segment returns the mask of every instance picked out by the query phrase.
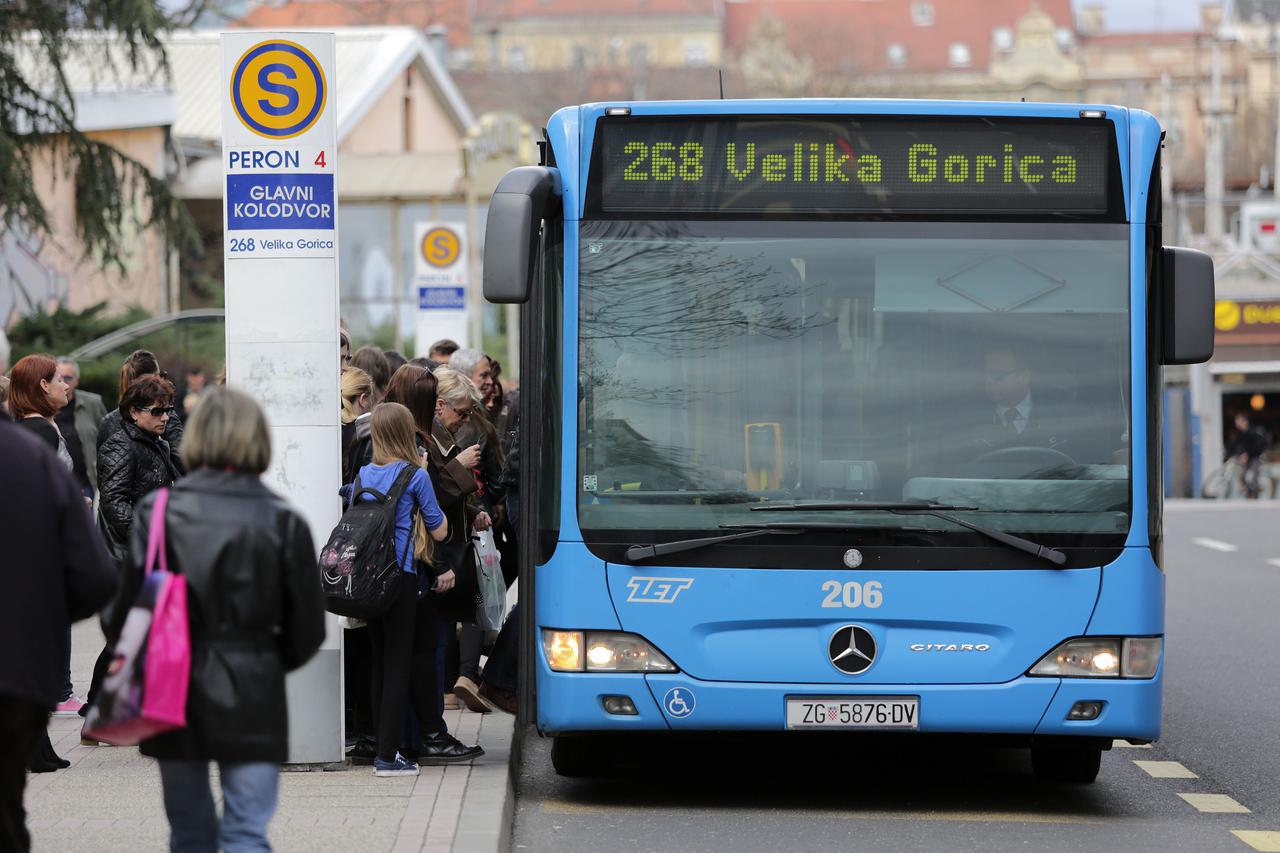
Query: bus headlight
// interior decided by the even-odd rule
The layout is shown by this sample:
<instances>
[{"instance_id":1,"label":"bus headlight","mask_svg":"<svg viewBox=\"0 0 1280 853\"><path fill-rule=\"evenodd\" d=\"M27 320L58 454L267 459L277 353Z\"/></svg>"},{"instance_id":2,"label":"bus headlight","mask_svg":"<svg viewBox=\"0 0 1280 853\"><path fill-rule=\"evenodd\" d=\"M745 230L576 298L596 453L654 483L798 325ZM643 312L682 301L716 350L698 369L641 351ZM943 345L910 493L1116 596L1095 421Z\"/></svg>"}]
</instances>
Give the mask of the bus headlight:
<instances>
[{"instance_id":1,"label":"bus headlight","mask_svg":"<svg viewBox=\"0 0 1280 853\"><path fill-rule=\"evenodd\" d=\"M544 652L551 670L559 672L673 672L678 669L671 661L650 643L638 635L620 632L587 631L567 631L544 629L542 633Z\"/></svg>"},{"instance_id":2,"label":"bus headlight","mask_svg":"<svg viewBox=\"0 0 1280 853\"><path fill-rule=\"evenodd\" d=\"M1155 637L1137 638L1077 638L1064 642L1034 665L1027 673L1032 676L1112 678L1152 678L1157 671L1162 653L1162 638Z\"/></svg>"}]
</instances>

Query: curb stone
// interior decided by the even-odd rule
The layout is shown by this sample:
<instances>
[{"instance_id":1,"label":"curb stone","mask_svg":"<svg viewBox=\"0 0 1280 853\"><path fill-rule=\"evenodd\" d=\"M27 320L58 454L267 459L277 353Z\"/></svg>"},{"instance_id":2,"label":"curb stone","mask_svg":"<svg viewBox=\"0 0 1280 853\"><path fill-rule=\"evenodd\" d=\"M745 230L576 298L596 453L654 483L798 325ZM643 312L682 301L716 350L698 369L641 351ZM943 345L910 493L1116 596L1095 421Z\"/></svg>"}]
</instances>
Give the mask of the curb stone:
<instances>
[{"instance_id":1,"label":"curb stone","mask_svg":"<svg viewBox=\"0 0 1280 853\"><path fill-rule=\"evenodd\" d=\"M514 809L513 758L517 751L514 747L515 733L515 718L504 713L496 712L485 716L482 725L482 740L486 753L483 764L472 764L452 849L456 853L500 853L510 848Z\"/></svg>"}]
</instances>

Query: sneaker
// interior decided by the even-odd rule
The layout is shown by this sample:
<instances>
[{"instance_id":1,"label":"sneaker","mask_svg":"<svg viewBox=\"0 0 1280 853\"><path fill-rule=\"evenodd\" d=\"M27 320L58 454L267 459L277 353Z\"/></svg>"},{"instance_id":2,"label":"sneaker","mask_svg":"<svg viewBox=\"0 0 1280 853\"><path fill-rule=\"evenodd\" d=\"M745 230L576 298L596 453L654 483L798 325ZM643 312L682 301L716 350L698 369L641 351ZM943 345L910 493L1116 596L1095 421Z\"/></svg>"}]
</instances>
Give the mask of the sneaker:
<instances>
[{"instance_id":1,"label":"sneaker","mask_svg":"<svg viewBox=\"0 0 1280 853\"><path fill-rule=\"evenodd\" d=\"M369 735L359 735L351 739L353 743L346 749L347 756L354 765L367 766L372 765L374 760L377 756L376 740Z\"/></svg>"},{"instance_id":2,"label":"sneaker","mask_svg":"<svg viewBox=\"0 0 1280 853\"><path fill-rule=\"evenodd\" d=\"M479 690L479 695L504 712L515 715L517 711L518 700L514 692L501 689L482 681Z\"/></svg>"},{"instance_id":3,"label":"sneaker","mask_svg":"<svg viewBox=\"0 0 1280 853\"><path fill-rule=\"evenodd\" d=\"M420 763L425 766L430 766L470 761L484 755L484 749L478 745L472 746L466 746L447 732L441 733L424 737L419 758Z\"/></svg>"},{"instance_id":4,"label":"sneaker","mask_svg":"<svg viewBox=\"0 0 1280 853\"><path fill-rule=\"evenodd\" d=\"M54 712L54 716L72 716L81 715L81 709L85 707L85 701L73 693L70 697L57 705Z\"/></svg>"},{"instance_id":5,"label":"sneaker","mask_svg":"<svg viewBox=\"0 0 1280 853\"><path fill-rule=\"evenodd\" d=\"M419 775L419 768L417 764L407 760L401 755L397 753L393 761L386 761L380 758L375 758L373 762L375 776L385 778L390 777L413 776Z\"/></svg>"},{"instance_id":6,"label":"sneaker","mask_svg":"<svg viewBox=\"0 0 1280 853\"><path fill-rule=\"evenodd\" d=\"M480 695L479 687L470 679L466 677L459 677L454 685L453 694L470 710L477 713L490 713L493 709Z\"/></svg>"}]
</instances>

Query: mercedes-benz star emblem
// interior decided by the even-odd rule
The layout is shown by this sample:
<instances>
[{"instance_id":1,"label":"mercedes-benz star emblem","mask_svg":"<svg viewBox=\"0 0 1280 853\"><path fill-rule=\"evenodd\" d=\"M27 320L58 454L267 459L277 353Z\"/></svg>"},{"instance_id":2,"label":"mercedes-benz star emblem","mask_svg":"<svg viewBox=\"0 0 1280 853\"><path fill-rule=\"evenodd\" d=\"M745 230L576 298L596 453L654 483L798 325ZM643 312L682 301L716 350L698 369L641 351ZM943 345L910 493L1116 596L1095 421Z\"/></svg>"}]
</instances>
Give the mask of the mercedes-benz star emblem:
<instances>
[{"instance_id":1,"label":"mercedes-benz star emblem","mask_svg":"<svg viewBox=\"0 0 1280 853\"><path fill-rule=\"evenodd\" d=\"M866 629L858 625L846 625L835 631L829 642L829 654L833 665L842 672L849 674L858 674L870 667L876 657L876 645L873 635Z\"/></svg>"}]
</instances>

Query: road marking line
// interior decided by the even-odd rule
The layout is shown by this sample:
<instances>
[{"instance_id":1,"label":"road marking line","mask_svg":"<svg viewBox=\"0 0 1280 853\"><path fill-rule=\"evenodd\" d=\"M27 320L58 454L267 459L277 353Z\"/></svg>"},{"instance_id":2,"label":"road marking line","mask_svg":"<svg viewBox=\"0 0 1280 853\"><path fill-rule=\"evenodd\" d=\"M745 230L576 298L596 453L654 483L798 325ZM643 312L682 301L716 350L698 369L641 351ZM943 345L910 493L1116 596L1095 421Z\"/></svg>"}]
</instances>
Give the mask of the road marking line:
<instances>
[{"instance_id":1,"label":"road marking line","mask_svg":"<svg viewBox=\"0 0 1280 853\"><path fill-rule=\"evenodd\" d=\"M1134 760L1135 764L1154 778L1176 778L1193 779L1199 777L1180 763L1176 761L1150 761Z\"/></svg>"},{"instance_id":2,"label":"road marking line","mask_svg":"<svg viewBox=\"0 0 1280 853\"><path fill-rule=\"evenodd\" d=\"M1127 748L1148 749L1152 749L1152 744L1132 744L1125 740L1115 739L1117 740L1113 740L1113 747L1120 748Z\"/></svg>"},{"instance_id":3,"label":"road marking line","mask_svg":"<svg viewBox=\"0 0 1280 853\"><path fill-rule=\"evenodd\" d=\"M1208 549L1220 552L1229 553L1235 552L1239 550L1238 546L1223 541L1205 537L1198 537L1191 539L1192 543Z\"/></svg>"},{"instance_id":4,"label":"road marking line","mask_svg":"<svg viewBox=\"0 0 1280 853\"><path fill-rule=\"evenodd\" d=\"M796 815L808 818L820 818L862 820L899 820L1054 824L1102 824L1100 819L1084 816L1038 812L967 811L949 812L806 809ZM604 815L651 816L653 811L632 806L580 803L558 800L547 800L540 803L539 810L545 814ZM677 809L681 813L687 815L724 816L730 809L689 807Z\"/></svg>"},{"instance_id":5,"label":"road marking line","mask_svg":"<svg viewBox=\"0 0 1280 853\"><path fill-rule=\"evenodd\" d=\"M1265 561L1270 565L1276 567L1280 567L1280 558L1270 558Z\"/></svg>"},{"instance_id":6,"label":"road marking line","mask_svg":"<svg viewBox=\"0 0 1280 853\"><path fill-rule=\"evenodd\" d=\"M1178 796L1201 812L1214 813L1251 813L1251 810L1229 796L1221 794L1189 793L1179 793Z\"/></svg>"},{"instance_id":7,"label":"road marking line","mask_svg":"<svg viewBox=\"0 0 1280 853\"><path fill-rule=\"evenodd\" d=\"M1280 831L1258 831L1232 830L1232 834L1257 851L1264 853L1280 853Z\"/></svg>"}]
</instances>

